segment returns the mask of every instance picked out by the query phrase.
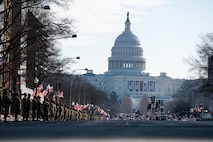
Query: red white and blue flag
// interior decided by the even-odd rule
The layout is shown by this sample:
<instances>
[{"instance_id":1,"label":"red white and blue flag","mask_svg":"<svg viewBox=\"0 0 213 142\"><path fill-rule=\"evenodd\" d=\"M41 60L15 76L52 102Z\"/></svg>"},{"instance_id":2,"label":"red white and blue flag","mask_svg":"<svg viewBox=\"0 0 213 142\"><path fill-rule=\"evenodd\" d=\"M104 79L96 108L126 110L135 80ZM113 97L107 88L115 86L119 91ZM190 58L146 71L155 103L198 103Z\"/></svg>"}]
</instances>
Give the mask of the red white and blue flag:
<instances>
[{"instance_id":1,"label":"red white and blue flag","mask_svg":"<svg viewBox=\"0 0 213 142\"><path fill-rule=\"evenodd\" d=\"M45 90L41 93L44 98L48 93L48 89Z\"/></svg>"},{"instance_id":2,"label":"red white and blue flag","mask_svg":"<svg viewBox=\"0 0 213 142\"><path fill-rule=\"evenodd\" d=\"M58 97L60 98L64 98L64 92L62 91L58 91Z\"/></svg>"},{"instance_id":3,"label":"red white and blue flag","mask_svg":"<svg viewBox=\"0 0 213 142\"><path fill-rule=\"evenodd\" d=\"M34 88L32 95L32 96L36 96L36 88Z\"/></svg>"},{"instance_id":4,"label":"red white and blue flag","mask_svg":"<svg viewBox=\"0 0 213 142\"><path fill-rule=\"evenodd\" d=\"M37 88L38 93L39 92L43 91L44 87L43 84L40 84Z\"/></svg>"},{"instance_id":5,"label":"red white and blue flag","mask_svg":"<svg viewBox=\"0 0 213 142\"><path fill-rule=\"evenodd\" d=\"M54 87L53 86L49 88L49 93L53 93L54 91Z\"/></svg>"}]
</instances>

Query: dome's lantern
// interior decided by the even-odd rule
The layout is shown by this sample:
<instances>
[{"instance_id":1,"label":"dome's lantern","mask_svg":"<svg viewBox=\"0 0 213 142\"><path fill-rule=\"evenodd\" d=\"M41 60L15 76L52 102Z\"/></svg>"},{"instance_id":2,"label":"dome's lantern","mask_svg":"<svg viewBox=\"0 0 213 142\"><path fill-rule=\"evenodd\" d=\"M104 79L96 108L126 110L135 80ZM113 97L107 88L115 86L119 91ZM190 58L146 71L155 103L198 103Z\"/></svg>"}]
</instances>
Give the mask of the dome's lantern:
<instances>
[{"instance_id":1,"label":"dome's lantern","mask_svg":"<svg viewBox=\"0 0 213 142\"><path fill-rule=\"evenodd\" d=\"M127 18L125 24L125 29L122 34L119 35L116 39L114 45L114 47L127 46L131 45L132 46L140 46L140 41L136 35L131 32L131 23L129 19L129 11L127 14Z\"/></svg>"},{"instance_id":2,"label":"dome's lantern","mask_svg":"<svg viewBox=\"0 0 213 142\"><path fill-rule=\"evenodd\" d=\"M131 31L131 23L129 19L129 11L127 14L127 19L125 23L125 31Z\"/></svg>"},{"instance_id":3,"label":"dome's lantern","mask_svg":"<svg viewBox=\"0 0 213 142\"><path fill-rule=\"evenodd\" d=\"M143 50L140 44L140 42L138 38L135 34L133 34L130 27L131 25L131 23L129 19L129 11L127 14L127 18L125 24L125 29L122 34L119 35L116 39L113 47L111 51L111 56L108 60L108 70L107 74L114 75L132 75L137 76L142 74L142 70L143 72L145 70L146 60L147 59L143 58Z\"/></svg>"}]
</instances>

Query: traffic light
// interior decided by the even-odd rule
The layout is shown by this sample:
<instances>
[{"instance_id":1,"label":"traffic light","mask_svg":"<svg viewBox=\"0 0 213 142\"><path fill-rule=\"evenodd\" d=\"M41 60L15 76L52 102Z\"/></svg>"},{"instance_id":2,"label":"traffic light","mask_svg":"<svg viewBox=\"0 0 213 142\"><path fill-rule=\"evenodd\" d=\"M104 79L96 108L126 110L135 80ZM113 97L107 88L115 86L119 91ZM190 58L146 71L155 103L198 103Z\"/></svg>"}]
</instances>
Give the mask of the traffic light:
<instances>
[{"instance_id":1,"label":"traffic light","mask_svg":"<svg viewBox=\"0 0 213 142\"><path fill-rule=\"evenodd\" d=\"M155 101L155 96L150 97L151 99L151 103L154 103Z\"/></svg>"},{"instance_id":2,"label":"traffic light","mask_svg":"<svg viewBox=\"0 0 213 142\"><path fill-rule=\"evenodd\" d=\"M156 108L160 108L160 100L157 100L156 103Z\"/></svg>"},{"instance_id":3,"label":"traffic light","mask_svg":"<svg viewBox=\"0 0 213 142\"><path fill-rule=\"evenodd\" d=\"M151 108L151 104L148 104L147 106L147 110L150 110Z\"/></svg>"},{"instance_id":4,"label":"traffic light","mask_svg":"<svg viewBox=\"0 0 213 142\"><path fill-rule=\"evenodd\" d=\"M199 105L200 110L202 110L203 106L204 105L200 104Z\"/></svg>"}]
</instances>

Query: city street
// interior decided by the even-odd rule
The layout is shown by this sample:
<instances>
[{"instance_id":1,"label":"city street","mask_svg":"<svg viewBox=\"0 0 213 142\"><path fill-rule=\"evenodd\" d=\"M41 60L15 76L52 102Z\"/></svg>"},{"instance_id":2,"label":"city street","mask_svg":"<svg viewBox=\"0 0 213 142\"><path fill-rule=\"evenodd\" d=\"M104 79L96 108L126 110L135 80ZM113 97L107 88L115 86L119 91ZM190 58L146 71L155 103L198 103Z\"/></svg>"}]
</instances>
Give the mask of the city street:
<instances>
[{"instance_id":1,"label":"city street","mask_svg":"<svg viewBox=\"0 0 213 142\"><path fill-rule=\"evenodd\" d=\"M36 121L14 122L0 123L0 140L4 141L33 140L62 140L66 139L71 140L75 139L91 140L89 139L114 140L112 141L121 139L126 140L130 139L135 140L142 140L146 139L153 140L174 140L209 141L213 141L213 121L176 121L122 121L110 120L108 121L68 121L64 122L58 121L48 121L44 122Z\"/></svg>"}]
</instances>

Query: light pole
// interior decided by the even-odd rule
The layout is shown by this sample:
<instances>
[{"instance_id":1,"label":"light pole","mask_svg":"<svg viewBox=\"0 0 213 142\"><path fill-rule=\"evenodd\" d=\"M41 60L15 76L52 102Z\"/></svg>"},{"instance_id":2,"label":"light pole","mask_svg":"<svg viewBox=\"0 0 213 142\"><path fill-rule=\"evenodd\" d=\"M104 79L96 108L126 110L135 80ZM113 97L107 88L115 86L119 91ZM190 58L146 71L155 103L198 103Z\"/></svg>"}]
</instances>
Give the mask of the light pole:
<instances>
[{"instance_id":1,"label":"light pole","mask_svg":"<svg viewBox=\"0 0 213 142\"><path fill-rule=\"evenodd\" d=\"M45 5L43 8L43 9L48 10L50 10L50 6L49 5Z\"/></svg>"},{"instance_id":2,"label":"light pole","mask_svg":"<svg viewBox=\"0 0 213 142\"><path fill-rule=\"evenodd\" d=\"M86 105L85 100L85 85L84 88L84 105Z\"/></svg>"},{"instance_id":3,"label":"light pole","mask_svg":"<svg viewBox=\"0 0 213 142\"><path fill-rule=\"evenodd\" d=\"M35 90L36 88L35 93L35 97L37 94L37 85L39 82L39 80L36 76L34 80L35 86Z\"/></svg>"},{"instance_id":4,"label":"light pole","mask_svg":"<svg viewBox=\"0 0 213 142\"><path fill-rule=\"evenodd\" d=\"M83 70L87 71L89 69L86 68L84 69L77 69L73 70L70 76L69 87L69 96L70 94L69 99L69 104L71 108L72 101L71 103L72 94L71 90L72 92L72 86L71 88L74 78L73 79L71 78L73 74L74 77L74 72L78 71L79 70Z\"/></svg>"},{"instance_id":5,"label":"light pole","mask_svg":"<svg viewBox=\"0 0 213 142\"><path fill-rule=\"evenodd\" d=\"M76 57L69 58L72 59L80 59L80 57L78 56Z\"/></svg>"}]
</instances>

